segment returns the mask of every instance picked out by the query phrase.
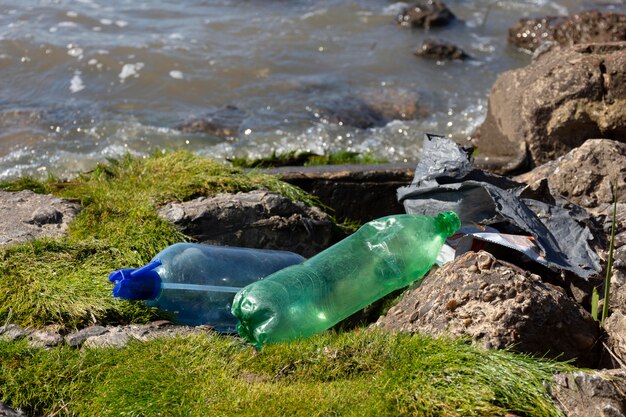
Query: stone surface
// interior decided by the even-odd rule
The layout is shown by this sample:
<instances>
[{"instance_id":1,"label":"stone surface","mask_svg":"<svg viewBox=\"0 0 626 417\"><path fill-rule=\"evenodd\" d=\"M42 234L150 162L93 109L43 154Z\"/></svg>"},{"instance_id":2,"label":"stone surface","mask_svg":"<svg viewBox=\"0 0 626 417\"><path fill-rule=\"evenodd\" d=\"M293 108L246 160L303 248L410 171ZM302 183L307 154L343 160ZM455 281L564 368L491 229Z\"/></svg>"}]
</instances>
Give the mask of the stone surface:
<instances>
[{"instance_id":1,"label":"stone surface","mask_svg":"<svg viewBox=\"0 0 626 417\"><path fill-rule=\"evenodd\" d=\"M544 164L527 173L517 176L515 180L529 184L535 183L545 178L548 182L550 188L554 190L579 206L590 209L605 207L613 202L612 185L617 184L617 194L619 202L626 203L626 143L604 139L591 139L559 158Z\"/></svg>"},{"instance_id":2,"label":"stone surface","mask_svg":"<svg viewBox=\"0 0 626 417\"><path fill-rule=\"evenodd\" d=\"M291 167L266 170L268 174L278 175L282 180L297 186L319 198L321 202L334 210L335 217L341 220L346 218L359 221L363 223L386 215L405 213L404 208L397 200L396 192L399 187L409 185L413 179L415 164L410 162L403 164L347 165L340 165L317 167Z\"/></svg>"},{"instance_id":3,"label":"stone surface","mask_svg":"<svg viewBox=\"0 0 626 417\"><path fill-rule=\"evenodd\" d=\"M50 195L42 195L29 191L12 192L0 191L0 247L23 242L44 236L53 237L62 235L67 229L68 225L81 210L78 205Z\"/></svg>"},{"instance_id":4,"label":"stone surface","mask_svg":"<svg viewBox=\"0 0 626 417\"><path fill-rule=\"evenodd\" d=\"M607 335L606 348L608 351L605 359L609 362L612 367L617 368L621 367L626 369L626 314L619 310L614 310L610 316L605 320L604 327Z\"/></svg>"},{"instance_id":5,"label":"stone surface","mask_svg":"<svg viewBox=\"0 0 626 417\"><path fill-rule=\"evenodd\" d=\"M435 39L426 39L419 48L416 49L414 53L416 56L430 59L443 60L463 60L470 57L459 47L447 42Z\"/></svg>"},{"instance_id":6,"label":"stone surface","mask_svg":"<svg viewBox=\"0 0 626 417\"><path fill-rule=\"evenodd\" d=\"M63 337L57 333L40 330L32 331L28 336L30 346L39 348L52 347L59 345L63 342Z\"/></svg>"},{"instance_id":7,"label":"stone surface","mask_svg":"<svg viewBox=\"0 0 626 417\"><path fill-rule=\"evenodd\" d=\"M14 341L28 336L30 332L21 328L21 327L15 324L7 324L0 327L0 340L9 341Z\"/></svg>"},{"instance_id":8,"label":"stone surface","mask_svg":"<svg viewBox=\"0 0 626 417\"><path fill-rule=\"evenodd\" d=\"M512 347L516 350L540 356L557 357L564 359L576 359L576 363L582 366L592 366L597 362L599 350L596 342L598 327L589 314L565 294L563 289L544 282L537 276L505 262L496 260L490 253L482 252L468 252L425 277L420 287L410 291L376 323L376 327L394 331L418 331L436 335L444 334L469 337L476 342L489 348L499 348Z\"/></svg>"},{"instance_id":9,"label":"stone surface","mask_svg":"<svg viewBox=\"0 0 626 417\"><path fill-rule=\"evenodd\" d=\"M25 417L25 414L20 410L15 410L4 403L0 401L0 417Z\"/></svg>"},{"instance_id":10,"label":"stone surface","mask_svg":"<svg viewBox=\"0 0 626 417\"><path fill-rule=\"evenodd\" d=\"M553 48L541 55L526 67L506 72L500 75L491 90L487 117L474 135L478 147L480 164L502 173L508 173L541 164L554 159L592 138L606 138L626 142L626 74L623 70L626 65L626 42L604 44L585 44L567 48Z\"/></svg>"},{"instance_id":11,"label":"stone surface","mask_svg":"<svg viewBox=\"0 0 626 417\"><path fill-rule=\"evenodd\" d=\"M445 26L455 20L455 16L444 3L438 0L421 0L408 6L398 15L396 19L399 24L403 26L428 29L437 26Z\"/></svg>"},{"instance_id":12,"label":"stone surface","mask_svg":"<svg viewBox=\"0 0 626 417\"><path fill-rule=\"evenodd\" d=\"M626 370L616 370L614 371L603 371L586 373L581 371L566 373L561 373L554 376L551 388L552 395L567 417L626 417Z\"/></svg>"},{"instance_id":13,"label":"stone surface","mask_svg":"<svg viewBox=\"0 0 626 417\"><path fill-rule=\"evenodd\" d=\"M287 198L264 190L256 190L247 193L227 194L219 194L212 198L201 198L182 203L169 203L160 209L159 214L165 219L171 222L183 233L203 243L220 245L287 250L299 253L307 258L330 246L333 229L333 225L328 215L315 207L309 207L300 202L293 202Z\"/></svg>"},{"instance_id":14,"label":"stone surface","mask_svg":"<svg viewBox=\"0 0 626 417\"><path fill-rule=\"evenodd\" d=\"M83 346L87 348L106 348L111 347L120 348L126 346L130 340L130 336L120 327L118 327L109 329L106 333L89 337L84 341Z\"/></svg>"},{"instance_id":15,"label":"stone surface","mask_svg":"<svg viewBox=\"0 0 626 417\"><path fill-rule=\"evenodd\" d=\"M604 234L598 253L606 266L612 222L613 199L612 188L613 184L617 185L616 233L611 281L610 314L605 324L606 338L606 348L611 350L604 355L603 361L607 361L606 366L620 366L620 362L626 364L626 188L626 144L610 140L593 139L587 141L582 145L556 160L544 164L525 174L515 177L516 180L531 184L546 180L550 188L592 213ZM605 292L600 288L601 296Z\"/></svg>"},{"instance_id":16,"label":"stone surface","mask_svg":"<svg viewBox=\"0 0 626 417\"><path fill-rule=\"evenodd\" d=\"M626 14L620 13L605 13L594 10L581 12L567 17L561 16L549 16L538 18L523 18L509 30L508 39L509 43L527 50L534 51L543 44L547 42L555 42L563 46L571 46L576 44L621 41L626 40Z\"/></svg>"},{"instance_id":17,"label":"stone surface","mask_svg":"<svg viewBox=\"0 0 626 417\"><path fill-rule=\"evenodd\" d=\"M65 336L65 342L69 345L75 347L82 345L89 337L98 336L103 334L107 332L107 328L99 325L95 325L80 330Z\"/></svg>"},{"instance_id":18,"label":"stone surface","mask_svg":"<svg viewBox=\"0 0 626 417\"><path fill-rule=\"evenodd\" d=\"M96 348L111 347L120 348L125 346L132 340L144 342L158 338L180 336L196 333L205 333L212 330L207 326L201 326L193 327L173 325L166 321L162 321L143 325L134 325L111 327L107 327L103 333L87 337L82 346L88 348Z\"/></svg>"}]
</instances>

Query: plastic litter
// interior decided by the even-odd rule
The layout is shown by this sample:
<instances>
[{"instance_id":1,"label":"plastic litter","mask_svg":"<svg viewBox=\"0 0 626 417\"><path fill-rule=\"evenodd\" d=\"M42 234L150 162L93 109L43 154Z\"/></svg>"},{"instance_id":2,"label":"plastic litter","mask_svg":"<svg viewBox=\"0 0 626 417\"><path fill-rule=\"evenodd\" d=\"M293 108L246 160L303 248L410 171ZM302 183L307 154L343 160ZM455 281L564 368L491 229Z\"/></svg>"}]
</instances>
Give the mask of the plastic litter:
<instances>
[{"instance_id":1,"label":"plastic litter","mask_svg":"<svg viewBox=\"0 0 626 417\"><path fill-rule=\"evenodd\" d=\"M171 314L175 323L189 325L211 325L216 331L231 333L235 332L236 319L230 312L233 297L243 287L285 267L302 262L306 259L297 254L285 251L216 246L187 243L179 243L168 247L159 253L145 266L137 269L129 268L117 270L110 274L109 280L114 283L113 296L129 300L145 300L147 305L159 308Z\"/></svg>"},{"instance_id":2,"label":"plastic litter","mask_svg":"<svg viewBox=\"0 0 626 417\"><path fill-rule=\"evenodd\" d=\"M542 183L534 189L506 178L490 174L473 168L468 152L449 139L434 135L426 135L420 160L417 166L412 185L398 189L398 199L404 206L407 213L430 215L441 211L452 210L458 213L464 225L475 225L477 229L463 231L466 236L464 242L457 242L457 256L478 241L487 242L522 254L531 261L556 271L568 271L585 280L601 270L599 259L590 244L595 240L588 226L590 220L585 210L556 195L552 195L546 184ZM447 261L456 248L445 248L439 261ZM490 226L494 229L485 231L484 226ZM459 233L451 242L461 238Z\"/></svg>"},{"instance_id":3,"label":"plastic litter","mask_svg":"<svg viewBox=\"0 0 626 417\"><path fill-rule=\"evenodd\" d=\"M279 271L260 281L248 285L237 294L233 302L232 312L240 321L236 328L241 336L258 348L266 344L307 337L325 330L347 317L395 290L406 286L425 275L433 265L447 237L451 236L460 226L460 220L454 212L446 212L434 217L402 214L385 217L367 223L352 235L306 261Z\"/></svg>"}]
</instances>

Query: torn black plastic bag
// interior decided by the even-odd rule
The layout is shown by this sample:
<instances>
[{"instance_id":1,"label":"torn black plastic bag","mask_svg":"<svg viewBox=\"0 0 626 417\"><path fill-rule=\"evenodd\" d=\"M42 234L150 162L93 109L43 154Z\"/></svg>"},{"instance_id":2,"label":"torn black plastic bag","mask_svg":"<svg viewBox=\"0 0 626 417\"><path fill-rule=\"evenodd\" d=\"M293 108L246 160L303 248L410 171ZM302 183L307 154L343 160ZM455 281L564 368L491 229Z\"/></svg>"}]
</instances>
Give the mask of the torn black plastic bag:
<instances>
[{"instance_id":1,"label":"torn black plastic bag","mask_svg":"<svg viewBox=\"0 0 626 417\"><path fill-rule=\"evenodd\" d=\"M448 210L455 211L465 225L491 226L504 233L515 233L533 236L545 259L544 266L553 269L570 271L584 280L601 271L599 259L589 244L594 238L587 224L590 220L584 210L560 197L551 196L546 186L539 190L531 190L523 184L473 168L470 157L467 152L452 141L440 136L426 135L420 161L416 168L414 180L410 186L398 189L398 199L404 206L407 213L431 215Z\"/></svg>"}]
</instances>

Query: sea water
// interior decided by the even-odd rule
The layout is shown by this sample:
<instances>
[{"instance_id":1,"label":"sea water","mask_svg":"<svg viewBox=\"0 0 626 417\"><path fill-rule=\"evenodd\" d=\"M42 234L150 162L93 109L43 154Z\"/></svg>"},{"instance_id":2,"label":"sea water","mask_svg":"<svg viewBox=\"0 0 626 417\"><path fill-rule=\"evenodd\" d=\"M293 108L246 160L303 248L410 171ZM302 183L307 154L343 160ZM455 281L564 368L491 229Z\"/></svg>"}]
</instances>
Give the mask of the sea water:
<instances>
[{"instance_id":1,"label":"sea water","mask_svg":"<svg viewBox=\"0 0 626 417\"><path fill-rule=\"evenodd\" d=\"M530 55L507 44L507 29L524 16L560 15L587 9L626 11L623 1L541 0L504 1L486 0L449 0L445 2L460 20L450 26L427 31L401 28L393 20L405 4L386 0L257 0L168 0L158 1L112 0L4 0L0 5L0 181L22 175L67 177L94 166L98 162L129 153L138 156L173 149L184 149L222 160L237 156L255 157L292 150L307 150L319 153L343 150L368 152L391 161L416 161L424 132L445 134L462 143L485 117L488 91L499 73L529 63ZM420 115L409 120L394 120L364 129L336 122L319 115L321 107L350 106L354 97L408 94L418 96ZM199 133L183 133L174 127L187 120L213 114L229 106L237 109L239 119L233 134L227 138ZM416 58L412 52L429 36L457 44L473 57L468 61L440 62Z\"/></svg>"}]
</instances>

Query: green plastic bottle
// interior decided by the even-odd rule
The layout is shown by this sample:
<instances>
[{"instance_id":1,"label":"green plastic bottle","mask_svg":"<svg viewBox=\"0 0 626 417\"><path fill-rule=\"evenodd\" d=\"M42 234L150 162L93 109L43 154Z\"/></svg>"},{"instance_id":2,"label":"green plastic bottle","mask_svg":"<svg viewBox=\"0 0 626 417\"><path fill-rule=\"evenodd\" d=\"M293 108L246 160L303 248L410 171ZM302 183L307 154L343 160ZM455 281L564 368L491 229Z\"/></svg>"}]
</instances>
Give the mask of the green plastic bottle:
<instances>
[{"instance_id":1,"label":"green plastic bottle","mask_svg":"<svg viewBox=\"0 0 626 417\"><path fill-rule=\"evenodd\" d=\"M352 235L304 262L281 270L245 287L236 294L232 306L232 312L239 320L237 331L244 338L259 349L266 344L302 338L324 331L340 321L393 291L408 285L425 275L433 265L447 237L451 236L460 226L460 220L454 212L447 212L434 217L407 214L384 217L367 223Z\"/></svg>"}]
</instances>

